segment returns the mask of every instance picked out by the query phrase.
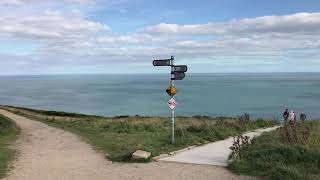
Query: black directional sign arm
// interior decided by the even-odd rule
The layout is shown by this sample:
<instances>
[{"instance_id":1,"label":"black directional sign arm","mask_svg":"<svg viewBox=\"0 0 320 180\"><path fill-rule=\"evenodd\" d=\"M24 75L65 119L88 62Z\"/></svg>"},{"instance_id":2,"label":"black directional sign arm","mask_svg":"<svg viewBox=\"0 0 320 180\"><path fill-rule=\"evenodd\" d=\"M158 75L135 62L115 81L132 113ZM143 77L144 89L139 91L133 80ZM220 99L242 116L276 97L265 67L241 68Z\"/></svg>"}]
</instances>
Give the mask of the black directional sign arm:
<instances>
[{"instance_id":1,"label":"black directional sign arm","mask_svg":"<svg viewBox=\"0 0 320 180\"><path fill-rule=\"evenodd\" d=\"M173 65L172 61L173 63L174 58L172 55L170 59L158 59L153 61L153 66L172 66Z\"/></svg>"},{"instance_id":2,"label":"black directional sign arm","mask_svg":"<svg viewBox=\"0 0 320 180\"><path fill-rule=\"evenodd\" d=\"M185 78L185 73L181 72L174 72L172 73L173 77L172 76L171 80L181 80Z\"/></svg>"},{"instance_id":3,"label":"black directional sign arm","mask_svg":"<svg viewBox=\"0 0 320 180\"><path fill-rule=\"evenodd\" d=\"M186 73L188 69L186 65L174 65L173 61L174 59L173 55L170 59L158 59L153 61L153 66L171 66L171 71L172 77L171 75L171 80L181 80L185 78L185 71Z\"/></svg>"},{"instance_id":4,"label":"black directional sign arm","mask_svg":"<svg viewBox=\"0 0 320 180\"><path fill-rule=\"evenodd\" d=\"M187 68L188 69L186 65L175 65L174 68L174 72L187 72Z\"/></svg>"},{"instance_id":5,"label":"black directional sign arm","mask_svg":"<svg viewBox=\"0 0 320 180\"><path fill-rule=\"evenodd\" d=\"M171 66L171 60L170 59L168 60L154 60L153 62L153 66Z\"/></svg>"}]
</instances>

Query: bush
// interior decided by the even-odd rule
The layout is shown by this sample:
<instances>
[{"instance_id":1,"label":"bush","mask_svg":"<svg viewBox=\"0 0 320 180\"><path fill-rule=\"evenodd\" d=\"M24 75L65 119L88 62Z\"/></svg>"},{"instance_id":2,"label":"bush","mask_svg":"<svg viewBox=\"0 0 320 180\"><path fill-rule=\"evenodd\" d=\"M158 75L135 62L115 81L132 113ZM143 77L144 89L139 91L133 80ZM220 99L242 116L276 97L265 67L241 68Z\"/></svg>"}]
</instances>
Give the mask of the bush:
<instances>
[{"instance_id":1,"label":"bush","mask_svg":"<svg viewBox=\"0 0 320 180\"><path fill-rule=\"evenodd\" d=\"M302 122L298 123L289 123L291 122L284 124L283 127L280 128L280 132L281 138L283 143L290 144L302 144L304 145L308 143L310 137L311 125L311 124L306 123Z\"/></svg>"},{"instance_id":2,"label":"bush","mask_svg":"<svg viewBox=\"0 0 320 180\"><path fill-rule=\"evenodd\" d=\"M194 117L192 118L199 119L209 119L212 117L201 115L196 115L191 117Z\"/></svg>"},{"instance_id":3,"label":"bush","mask_svg":"<svg viewBox=\"0 0 320 180\"><path fill-rule=\"evenodd\" d=\"M285 124L282 128L272 132L266 133L258 137L253 139L251 145L243 150L241 158L239 158L229 164L229 168L237 173L240 173L257 176L264 176L268 179L277 179L281 180L286 179L320 179L320 145L319 141L320 137L320 122L310 122L305 124L301 123L293 124ZM305 129L309 129L308 135L305 134Z\"/></svg>"},{"instance_id":4,"label":"bush","mask_svg":"<svg viewBox=\"0 0 320 180\"><path fill-rule=\"evenodd\" d=\"M239 135L233 138L233 144L230 148L232 151L229 158L236 161L242 158L243 154L243 153L248 147L250 143L250 137L248 136Z\"/></svg>"}]
</instances>

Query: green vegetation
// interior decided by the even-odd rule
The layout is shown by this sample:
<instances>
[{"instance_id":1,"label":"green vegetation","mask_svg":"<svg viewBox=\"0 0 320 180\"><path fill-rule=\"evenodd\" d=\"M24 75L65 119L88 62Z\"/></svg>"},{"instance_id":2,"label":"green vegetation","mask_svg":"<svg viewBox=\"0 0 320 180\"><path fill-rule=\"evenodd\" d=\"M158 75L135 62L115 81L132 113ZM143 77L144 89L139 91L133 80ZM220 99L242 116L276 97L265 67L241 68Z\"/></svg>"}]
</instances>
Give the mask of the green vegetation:
<instances>
[{"instance_id":1,"label":"green vegetation","mask_svg":"<svg viewBox=\"0 0 320 180\"><path fill-rule=\"evenodd\" d=\"M9 162L13 160L15 153L9 146L15 139L19 131L19 128L9 119L5 117L0 115L0 178L4 177L9 169Z\"/></svg>"},{"instance_id":2,"label":"green vegetation","mask_svg":"<svg viewBox=\"0 0 320 180\"><path fill-rule=\"evenodd\" d=\"M5 106L0 106L1 107L5 108L14 109L24 110L30 112L36 113L40 115L55 116L59 116L64 117L68 116L69 117L77 117L81 118L88 117L98 117L100 116L89 115L74 113L67 112L53 111L49 111L34 109L22 107Z\"/></svg>"},{"instance_id":3,"label":"green vegetation","mask_svg":"<svg viewBox=\"0 0 320 180\"><path fill-rule=\"evenodd\" d=\"M267 179L292 180L311 179L310 180L320 179L320 121L313 121L311 122L288 123L278 130L264 134L261 136L254 139L251 145L245 147L241 153L241 158L234 159L234 161L229 164L229 168L235 172L238 173L256 176L265 176Z\"/></svg>"},{"instance_id":4,"label":"green vegetation","mask_svg":"<svg viewBox=\"0 0 320 180\"><path fill-rule=\"evenodd\" d=\"M171 125L169 119L160 117L120 116L110 118L104 117L71 114L59 112L34 110L14 108L5 108L15 113L40 121L52 126L61 128L72 132L78 134L98 149L106 154L107 158L114 161L128 161L132 152L139 149L151 152L153 157L165 153L167 153L193 145L207 143L211 141L219 140L245 132L249 130L264 127L273 126L276 122L260 120L241 123L237 118L213 118L201 116L193 117L178 117L176 129L176 143L171 145L170 129Z\"/></svg>"}]
</instances>

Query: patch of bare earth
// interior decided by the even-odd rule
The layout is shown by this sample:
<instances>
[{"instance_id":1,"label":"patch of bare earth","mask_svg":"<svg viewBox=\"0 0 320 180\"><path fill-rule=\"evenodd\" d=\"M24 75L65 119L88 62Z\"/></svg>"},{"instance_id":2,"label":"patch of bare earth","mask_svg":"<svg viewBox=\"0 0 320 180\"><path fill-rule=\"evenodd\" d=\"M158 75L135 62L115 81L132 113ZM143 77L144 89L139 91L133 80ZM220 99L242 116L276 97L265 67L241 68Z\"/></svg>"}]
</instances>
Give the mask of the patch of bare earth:
<instances>
[{"instance_id":1,"label":"patch of bare earth","mask_svg":"<svg viewBox=\"0 0 320 180\"><path fill-rule=\"evenodd\" d=\"M133 180L176 180L193 179L197 180L204 179L220 179L224 180L235 179L255 179L251 177L239 176L233 174L224 168L213 166L184 164L160 162L154 162L145 164L137 163L113 163L105 159L103 155L97 152L88 144L72 133L48 126L40 122L31 120L21 116L16 115L7 111L0 109L0 113L14 120L22 129L21 135L16 144L19 155L13 165L14 167L5 180L126 180L124 179Z\"/></svg>"}]
</instances>

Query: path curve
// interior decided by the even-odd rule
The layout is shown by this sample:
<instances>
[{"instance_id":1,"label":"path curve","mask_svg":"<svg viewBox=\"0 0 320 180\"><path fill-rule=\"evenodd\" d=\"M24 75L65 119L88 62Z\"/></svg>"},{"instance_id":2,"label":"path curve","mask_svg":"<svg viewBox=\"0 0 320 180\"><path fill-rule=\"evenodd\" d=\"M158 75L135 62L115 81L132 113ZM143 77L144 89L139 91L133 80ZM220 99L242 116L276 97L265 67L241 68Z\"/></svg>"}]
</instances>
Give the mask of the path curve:
<instances>
[{"instance_id":1,"label":"path curve","mask_svg":"<svg viewBox=\"0 0 320 180\"><path fill-rule=\"evenodd\" d=\"M228 164L228 158L231 152L230 147L231 147L233 143L233 139L232 137L227 139L211 143L201 146L193 148L190 150L184 151L171 156L159 159L160 161L177 162L184 163L197 164L206 165L227 166ZM261 135L263 132L267 132L272 131L280 127L278 126L274 126L276 127L272 127L263 129L258 129L244 134L245 136L249 136L251 140L251 138Z\"/></svg>"},{"instance_id":2,"label":"path curve","mask_svg":"<svg viewBox=\"0 0 320 180\"><path fill-rule=\"evenodd\" d=\"M172 180L176 179L181 180L186 179L190 180L195 179L224 179L228 180L235 179L253 179L255 178L234 175L224 168L212 166L192 165L186 164L159 162L154 162L146 164L137 163L113 163L105 159L102 154L98 153L88 144L73 134L56 128L50 127L40 122L31 120L21 116L14 114L0 108L0 113L15 121L22 129L21 134L15 145L19 153L17 159L13 164L14 167L5 180L92 180L140 180L148 179L157 180Z\"/></svg>"}]
</instances>

